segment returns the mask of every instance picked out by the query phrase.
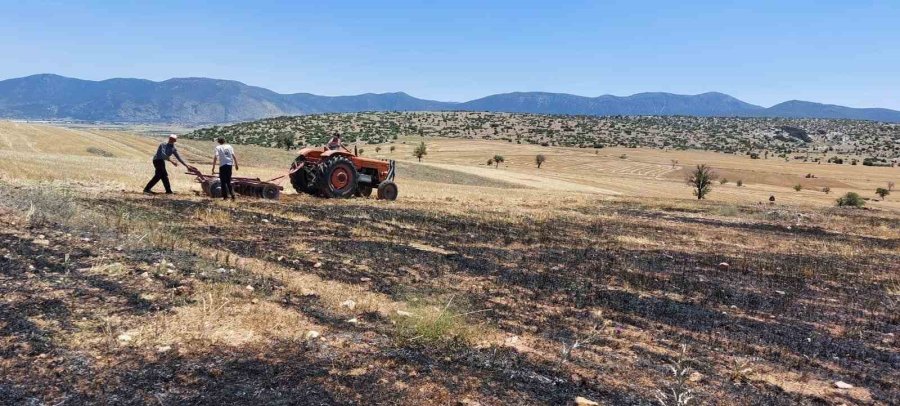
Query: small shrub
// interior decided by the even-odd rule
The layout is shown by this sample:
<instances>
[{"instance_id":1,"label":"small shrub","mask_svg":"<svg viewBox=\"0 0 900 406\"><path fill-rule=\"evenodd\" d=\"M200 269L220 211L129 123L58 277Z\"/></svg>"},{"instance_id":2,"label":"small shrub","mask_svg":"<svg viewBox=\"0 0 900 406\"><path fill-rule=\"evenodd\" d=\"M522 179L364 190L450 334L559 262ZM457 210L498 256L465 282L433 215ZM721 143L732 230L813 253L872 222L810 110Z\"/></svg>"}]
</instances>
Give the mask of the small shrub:
<instances>
[{"instance_id":1,"label":"small shrub","mask_svg":"<svg viewBox=\"0 0 900 406\"><path fill-rule=\"evenodd\" d=\"M864 199L858 194L854 192L849 192L836 200L837 206L842 207L864 207L865 203Z\"/></svg>"},{"instance_id":2,"label":"small shrub","mask_svg":"<svg viewBox=\"0 0 900 406\"><path fill-rule=\"evenodd\" d=\"M793 189L798 192L802 190L803 188L802 184L799 184L799 183L795 185L794 184Z\"/></svg>"},{"instance_id":3,"label":"small shrub","mask_svg":"<svg viewBox=\"0 0 900 406\"><path fill-rule=\"evenodd\" d=\"M397 324L399 336L404 342L429 345L446 344L466 344L472 341L477 332L471 325L467 324L464 313L458 313L450 309L449 304L443 307L425 306L411 310L407 316L394 318Z\"/></svg>"},{"instance_id":4,"label":"small shrub","mask_svg":"<svg viewBox=\"0 0 900 406\"><path fill-rule=\"evenodd\" d=\"M493 157L493 160L497 168L499 168L499 164L504 162L505 160L505 158L501 155L498 154Z\"/></svg>"},{"instance_id":5,"label":"small shrub","mask_svg":"<svg viewBox=\"0 0 900 406\"><path fill-rule=\"evenodd\" d=\"M542 154L537 154L535 157L535 162L538 168L539 170L541 166L546 160L546 157Z\"/></svg>"},{"instance_id":6,"label":"small shrub","mask_svg":"<svg viewBox=\"0 0 900 406\"><path fill-rule=\"evenodd\" d=\"M826 194L830 194L831 190L829 186L828 188L827 186L822 188L822 192Z\"/></svg>"},{"instance_id":7,"label":"small shrub","mask_svg":"<svg viewBox=\"0 0 900 406\"><path fill-rule=\"evenodd\" d=\"M664 406L689 406L694 398L693 390L688 387L691 371L689 364L692 361L687 358L687 347L683 345L681 350L677 357L670 362L668 368L672 374L672 384L665 390L658 390L656 396L659 403Z\"/></svg>"},{"instance_id":8,"label":"small shrub","mask_svg":"<svg viewBox=\"0 0 900 406\"><path fill-rule=\"evenodd\" d=\"M724 185L728 183L729 182L727 178L724 178L720 179L719 183L722 185Z\"/></svg>"},{"instance_id":9,"label":"small shrub","mask_svg":"<svg viewBox=\"0 0 900 406\"><path fill-rule=\"evenodd\" d=\"M883 201L884 200L886 196L890 194L890 190L889 190L885 188L877 188L875 192L882 200Z\"/></svg>"},{"instance_id":10,"label":"small shrub","mask_svg":"<svg viewBox=\"0 0 900 406\"><path fill-rule=\"evenodd\" d=\"M739 179L736 183L736 186L741 187L743 186L743 181Z\"/></svg>"},{"instance_id":11,"label":"small shrub","mask_svg":"<svg viewBox=\"0 0 900 406\"><path fill-rule=\"evenodd\" d=\"M94 147L87 147L87 152L92 154L95 155L108 158L114 157L116 156L112 153L102 149Z\"/></svg>"}]
</instances>

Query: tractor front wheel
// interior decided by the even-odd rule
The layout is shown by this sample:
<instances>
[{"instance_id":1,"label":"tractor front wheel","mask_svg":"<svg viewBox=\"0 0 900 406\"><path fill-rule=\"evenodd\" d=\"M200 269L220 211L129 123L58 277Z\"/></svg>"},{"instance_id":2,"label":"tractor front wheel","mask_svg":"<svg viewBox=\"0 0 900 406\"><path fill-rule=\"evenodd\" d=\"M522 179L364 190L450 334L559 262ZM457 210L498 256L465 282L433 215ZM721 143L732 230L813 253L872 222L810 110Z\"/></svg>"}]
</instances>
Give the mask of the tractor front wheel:
<instances>
[{"instance_id":1,"label":"tractor front wheel","mask_svg":"<svg viewBox=\"0 0 900 406\"><path fill-rule=\"evenodd\" d=\"M398 190L397 186L394 182L390 181L386 181L381 183L380 183L378 187L377 198L381 200L388 200L392 201L396 199L398 195Z\"/></svg>"},{"instance_id":2,"label":"tractor front wheel","mask_svg":"<svg viewBox=\"0 0 900 406\"><path fill-rule=\"evenodd\" d=\"M343 156L333 156L328 159L319 165L317 176L318 186L319 191L324 197L333 198L346 198L351 196L356 192L358 177L356 169L351 160Z\"/></svg>"}]
</instances>

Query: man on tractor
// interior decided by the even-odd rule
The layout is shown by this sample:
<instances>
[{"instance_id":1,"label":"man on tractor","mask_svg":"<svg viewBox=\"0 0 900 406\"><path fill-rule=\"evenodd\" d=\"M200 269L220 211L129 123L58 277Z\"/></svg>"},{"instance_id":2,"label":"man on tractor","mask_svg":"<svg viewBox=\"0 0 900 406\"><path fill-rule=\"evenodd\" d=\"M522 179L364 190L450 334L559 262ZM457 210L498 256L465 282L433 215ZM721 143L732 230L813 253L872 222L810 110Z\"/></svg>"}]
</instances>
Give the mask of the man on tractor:
<instances>
[{"instance_id":1,"label":"man on tractor","mask_svg":"<svg viewBox=\"0 0 900 406\"><path fill-rule=\"evenodd\" d=\"M343 144L342 145L341 137L339 133L335 132L330 140L327 144L327 148L330 150L337 150L341 148Z\"/></svg>"}]
</instances>

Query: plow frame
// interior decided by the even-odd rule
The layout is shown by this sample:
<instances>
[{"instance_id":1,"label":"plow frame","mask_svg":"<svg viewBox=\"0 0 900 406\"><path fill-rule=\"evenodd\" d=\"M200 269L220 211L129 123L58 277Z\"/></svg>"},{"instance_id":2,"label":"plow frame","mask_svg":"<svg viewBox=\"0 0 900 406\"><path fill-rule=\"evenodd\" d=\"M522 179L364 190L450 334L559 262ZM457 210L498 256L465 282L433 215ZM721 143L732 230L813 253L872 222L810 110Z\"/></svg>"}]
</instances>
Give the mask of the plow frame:
<instances>
[{"instance_id":1,"label":"plow frame","mask_svg":"<svg viewBox=\"0 0 900 406\"><path fill-rule=\"evenodd\" d=\"M247 196L275 200L279 198L282 191L283 187L272 182L282 177L266 181L257 178L239 177L232 177L231 184L235 193ZM186 174L193 175L198 183L200 183L204 194L211 197L221 197L221 186L219 185L220 179L216 174L209 175L203 174L200 170L195 167L188 167Z\"/></svg>"}]
</instances>

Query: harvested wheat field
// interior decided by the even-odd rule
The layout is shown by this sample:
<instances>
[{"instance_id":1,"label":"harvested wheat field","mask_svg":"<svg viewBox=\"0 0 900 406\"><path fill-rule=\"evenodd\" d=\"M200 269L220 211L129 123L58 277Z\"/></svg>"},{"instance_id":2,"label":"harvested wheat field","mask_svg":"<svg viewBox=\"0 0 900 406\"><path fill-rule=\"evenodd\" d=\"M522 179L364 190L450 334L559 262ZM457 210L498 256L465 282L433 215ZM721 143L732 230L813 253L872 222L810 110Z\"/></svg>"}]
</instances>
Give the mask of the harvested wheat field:
<instances>
[{"instance_id":1,"label":"harvested wheat field","mask_svg":"<svg viewBox=\"0 0 900 406\"><path fill-rule=\"evenodd\" d=\"M286 192L278 202L239 197L237 203L214 201L193 192L200 188L170 166L176 196L144 196L138 191L153 173L149 160L158 140L125 133L0 122L0 404L368 404L533 405L599 404L626 405L672 404L672 396L690 396L696 404L899 404L900 395L900 197L875 198L873 190L899 177L900 168L795 163L702 152L671 152L647 149L584 149L529 146L484 140L425 139L429 152L420 164L410 154L421 138L402 139L365 154L398 160L399 200L392 202L367 199L328 200ZM243 176L273 177L283 174L295 155L289 151L236 145ZM715 184L707 201L696 201L684 181L687 169L700 162L713 166L729 183ZM177 144L187 160L208 173L212 142L184 140ZM864 209L835 208L834 199L851 190L869 198ZM505 158L498 168L485 165L497 153ZM539 152L548 158L539 170L533 160Z\"/></svg>"}]
</instances>

